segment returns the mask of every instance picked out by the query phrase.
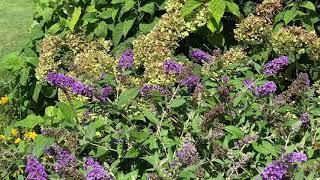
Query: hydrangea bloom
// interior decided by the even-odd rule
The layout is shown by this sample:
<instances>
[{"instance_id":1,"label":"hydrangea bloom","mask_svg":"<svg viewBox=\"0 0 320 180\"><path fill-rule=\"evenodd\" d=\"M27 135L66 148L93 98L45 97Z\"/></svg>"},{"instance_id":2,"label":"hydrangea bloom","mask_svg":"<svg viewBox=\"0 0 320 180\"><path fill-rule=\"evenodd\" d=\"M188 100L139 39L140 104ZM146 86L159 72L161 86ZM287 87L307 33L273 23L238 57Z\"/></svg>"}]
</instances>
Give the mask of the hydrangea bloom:
<instances>
[{"instance_id":1,"label":"hydrangea bloom","mask_svg":"<svg viewBox=\"0 0 320 180\"><path fill-rule=\"evenodd\" d=\"M306 161L307 161L307 157L304 153L298 152L293 152L289 154L288 154L286 158L289 163L295 163L299 162L300 163Z\"/></svg>"},{"instance_id":2,"label":"hydrangea bloom","mask_svg":"<svg viewBox=\"0 0 320 180\"><path fill-rule=\"evenodd\" d=\"M175 61L173 60L166 60L163 64L163 69L166 73L173 74L180 74L182 72L183 66Z\"/></svg>"},{"instance_id":3,"label":"hydrangea bloom","mask_svg":"<svg viewBox=\"0 0 320 180\"><path fill-rule=\"evenodd\" d=\"M67 76L63 74L59 73L50 72L49 74L48 72L47 79L48 83L59 88L67 90L65 89L67 89L71 91L76 94L84 96L91 97L93 96L93 89L79 81L77 81L71 77Z\"/></svg>"},{"instance_id":4,"label":"hydrangea bloom","mask_svg":"<svg viewBox=\"0 0 320 180\"><path fill-rule=\"evenodd\" d=\"M122 69L128 69L132 67L134 63L134 54L132 49L127 49L122 55L119 61L118 66Z\"/></svg>"},{"instance_id":5,"label":"hydrangea bloom","mask_svg":"<svg viewBox=\"0 0 320 180\"><path fill-rule=\"evenodd\" d=\"M181 150L176 153L177 156L180 162L184 163L182 164L190 165L196 163L199 159L199 153L198 153L196 148L195 145L189 142L185 142Z\"/></svg>"},{"instance_id":6,"label":"hydrangea bloom","mask_svg":"<svg viewBox=\"0 0 320 180\"><path fill-rule=\"evenodd\" d=\"M194 87L198 84L200 83L200 79L199 76L194 75L190 75L192 76L189 76L181 80L180 83L182 85L190 88Z\"/></svg>"},{"instance_id":7,"label":"hydrangea bloom","mask_svg":"<svg viewBox=\"0 0 320 180\"><path fill-rule=\"evenodd\" d=\"M256 95L261 96L266 96L270 94L275 92L277 90L277 86L276 85L273 81L269 81L262 85L257 87L255 90L256 90Z\"/></svg>"},{"instance_id":8,"label":"hydrangea bloom","mask_svg":"<svg viewBox=\"0 0 320 180\"><path fill-rule=\"evenodd\" d=\"M27 175L27 180L46 180L48 179L48 175L46 171L44 166L34 157L33 156L29 156L27 160L27 163L25 171Z\"/></svg>"},{"instance_id":9,"label":"hydrangea bloom","mask_svg":"<svg viewBox=\"0 0 320 180\"><path fill-rule=\"evenodd\" d=\"M197 62L203 62L201 63L207 62L207 63L211 61L212 60L212 56L209 54L203 51L198 49L193 49L195 50L190 50L190 54L189 52L191 58Z\"/></svg>"},{"instance_id":10,"label":"hydrangea bloom","mask_svg":"<svg viewBox=\"0 0 320 180\"><path fill-rule=\"evenodd\" d=\"M91 158L87 158L85 162L85 164L84 169L88 171L87 176L86 174L86 179L89 180L111 180L113 179L111 175L109 175L107 171L97 162L96 162Z\"/></svg>"},{"instance_id":11,"label":"hydrangea bloom","mask_svg":"<svg viewBox=\"0 0 320 180\"><path fill-rule=\"evenodd\" d=\"M289 64L289 61L287 56L281 56L277 58L276 58L273 60L264 65L263 70L264 74L267 76L271 76L276 74L286 66Z\"/></svg>"}]
</instances>

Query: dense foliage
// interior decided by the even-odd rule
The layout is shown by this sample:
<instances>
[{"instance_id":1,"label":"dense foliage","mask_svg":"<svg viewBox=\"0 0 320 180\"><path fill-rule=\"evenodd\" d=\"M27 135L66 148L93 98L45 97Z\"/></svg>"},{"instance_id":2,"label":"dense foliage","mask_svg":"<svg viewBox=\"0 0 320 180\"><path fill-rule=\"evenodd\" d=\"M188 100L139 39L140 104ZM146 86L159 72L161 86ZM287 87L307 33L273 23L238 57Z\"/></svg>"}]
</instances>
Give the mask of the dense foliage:
<instances>
[{"instance_id":1,"label":"dense foliage","mask_svg":"<svg viewBox=\"0 0 320 180\"><path fill-rule=\"evenodd\" d=\"M77 179L100 180L117 179L121 180L146 179L315 179L320 177L320 89L319 64L320 56L319 13L317 2L282 0L246 1L225 0L86 0L35 0L34 23L32 29L33 38L21 52L10 54L0 61L0 110L0 179Z\"/></svg>"}]
</instances>

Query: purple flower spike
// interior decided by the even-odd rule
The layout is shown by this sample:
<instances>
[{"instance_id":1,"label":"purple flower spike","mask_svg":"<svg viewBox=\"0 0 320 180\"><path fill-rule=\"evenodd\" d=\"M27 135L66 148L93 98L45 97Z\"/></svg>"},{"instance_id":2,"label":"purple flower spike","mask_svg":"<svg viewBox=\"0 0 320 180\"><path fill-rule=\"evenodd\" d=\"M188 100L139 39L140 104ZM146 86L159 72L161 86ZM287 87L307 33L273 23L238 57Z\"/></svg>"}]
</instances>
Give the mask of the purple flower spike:
<instances>
[{"instance_id":1,"label":"purple flower spike","mask_svg":"<svg viewBox=\"0 0 320 180\"><path fill-rule=\"evenodd\" d=\"M261 174L263 180L282 180L287 173L289 168L288 164L278 161L274 161L274 162L267 166Z\"/></svg>"},{"instance_id":2,"label":"purple flower spike","mask_svg":"<svg viewBox=\"0 0 320 180\"><path fill-rule=\"evenodd\" d=\"M196 85L200 83L200 77L199 77L195 75L190 75L192 76L189 76L185 78L180 81L180 84L189 88L195 87Z\"/></svg>"},{"instance_id":3,"label":"purple flower spike","mask_svg":"<svg viewBox=\"0 0 320 180\"><path fill-rule=\"evenodd\" d=\"M133 66L134 62L134 54L132 49L127 49L122 55L119 61L118 66L122 69L129 69Z\"/></svg>"},{"instance_id":4,"label":"purple flower spike","mask_svg":"<svg viewBox=\"0 0 320 180\"><path fill-rule=\"evenodd\" d=\"M287 161L290 163L300 163L306 161L307 161L307 157L304 153L298 152L293 152L288 155L287 156Z\"/></svg>"},{"instance_id":5,"label":"purple flower spike","mask_svg":"<svg viewBox=\"0 0 320 180\"><path fill-rule=\"evenodd\" d=\"M193 49L195 50L190 50L190 53L189 54L191 58L197 62L202 62L202 63L206 62L208 63L212 60L212 56L209 54L203 51L198 49Z\"/></svg>"},{"instance_id":6,"label":"purple flower spike","mask_svg":"<svg viewBox=\"0 0 320 180\"><path fill-rule=\"evenodd\" d=\"M92 97L94 93L92 88L79 81L77 81L71 77L65 75L60 73L56 73L50 72L49 74L48 72L47 79L48 83L59 88L66 90L68 90L76 94L84 96L91 98Z\"/></svg>"},{"instance_id":7,"label":"purple flower spike","mask_svg":"<svg viewBox=\"0 0 320 180\"><path fill-rule=\"evenodd\" d=\"M85 164L84 169L88 171L86 178L88 180L111 180L113 179L111 175L105 170L104 169L98 162L96 162L91 158L87 158L85 162Z\"/></svg>"},{"instance_id":8,"label":"purple flower spike","mask_svg":"<svg viewBox=\"0 0 320 180\"><path fill-rule=\"evenodd\" d=\"M27 175L27 180L46 180L48 179L48 175L46 171L44 166L34 157L33 156L29 156L27 159L27 163L25 171Z\"/></svg>"},{"instance_id":9,"label":"purple flower spike","mask_svg":"<svg viewBox=\"0 0 320 180\"><path fill-rule=\"evenodd\" d=\"M47 79L48 83L52 85L52 86L56 86L56 87L64 89L72 87L72 86L75 82L75 80L73 78L66 76L63 74L59 73L49 72L47 76Z\"/></svg>"},{"instance_id":10,"label":"purple flower spike","mask_svg":"<svg viewBox=\"0 0 320 180\"><path fill-rule=\"evenodd\" d=\"M277 58L276 58L273 60L265 64L263 68L263 71L266 76L270 76L275 75L286 66L289 64L289 61L287 56L282 56Z\"/></svg>"},{"instance_id":11,"label":"purple flower spike","mask_svg":"<svg viewBox=\"0 0 320 180\"><path fill-rule=\"evenodd\" d=\"M255 92L257 96L266 96L270 94L275 92L277 90L277 86L276 85L273 81L268 81L270 82L267 82L261 86L259 86L256 88L256 92Z\"/></svg>"},{"instance_id":12,"label":"purple flower spike","mask_svg":"<svg viewBox=\"0 0 320 180\"><path fill-rule=\"evenodd\" d=\"M106 102L107 97L112 94L113 91L111 87L110 86L106 86L100 90L100 96L97 98L104 102L105 100Z\"/></svg>"},{"instance_id":13,"label":"purple flower spike","mask_svg":"<svg viewBox=\"0 0 320 180\"><path fill-rule=\"evenodd\" d=\"M182 72L183 66L175 61L173 60L166 60L163 64L163 69L166 73L173 74L180 74Z\"/></svg>"}]
</instances>

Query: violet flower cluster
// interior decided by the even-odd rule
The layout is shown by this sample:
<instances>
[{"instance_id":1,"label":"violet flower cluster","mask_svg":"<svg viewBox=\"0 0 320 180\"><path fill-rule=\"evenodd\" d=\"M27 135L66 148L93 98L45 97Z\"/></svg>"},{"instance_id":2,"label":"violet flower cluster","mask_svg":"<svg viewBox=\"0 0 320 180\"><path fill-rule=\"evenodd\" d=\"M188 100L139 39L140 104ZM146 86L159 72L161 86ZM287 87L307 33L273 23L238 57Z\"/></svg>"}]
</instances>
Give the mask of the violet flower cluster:
<instances>
[{"instance_id":1,"label":"violet flower cluster","mask_svg":"<svg viewBox=\"0 0 320 180\"><path fill-rule=\"evenodd\" d=\"M101 101L106 101L107 97L113 93L112 89L110 86L106 86L99 90L97 90L87 85L86 85L80 81L78 81L73 78L60 73L57 73L52 72L48 73L47 78L48 83L61 89L70 91L75 94L91 98L95 97Z\"/></svg>"},{"instance_id":2,"label":"violet flower cluster","mask_svg":"<svg viewBox=\"0 0 320 180\"><path fill-rule=\"evenodd\" d=\"M276 84L272 81L269 81L260 86L256 87L255 92L257 96L266 96L273 93L277 90L277 88Z\"/></svg>"},{"instance_id":3,"label":"violet flower cluster","mask_svg":"<svg viewBox=\"0 0 320 180\"><path fill-rule=\"evenodd\" d=\"M196 148L195 145L189 142L185 142L181 150L176 153L177 156L180 162L186 165L189 165L194 164L199 161L199 153L198 153Z\"/></svg>"},{"instance_id":4,"label":"violet flower cluster","mask_svg":"<svg viewBox=\"0 0 320 180\"><path fill-rule=\"evenodd\" d=\"M154 93L160 93L162 95L166 95L170 92L169 91L158 85L146 84L140 89L140 94L144 97L148 96Z\"/></svg>"},{"instance_id":5,"label":"violet flower cluster","mask_svg":"<svg viewBox=\"0 0 320 180\"><path fill-rule=\"evenodd\" d=\"M83 83L63 74L59 73L50 72L49 74L48 72L47 79L48 83L52 85L65 90L69 90L76 94L88 97L92 97L93 95L93 88L90 87L84 84Z\"/></svg>"},{"instance_id":6,"label":"violet flower cluster","mask_svg":"<svg viewBox=\"0 0 320 180\"><path fill-rule=\"evenodd\" d=\"M59 174L63 176L69 176L67 175L75 172L77 165L77 160L75 156L73 155L68 151L55 144L54 144L47 149L46 152L47 155L53 156L56 161L56 162L54 165L54 171Z\"/></svg>"},{"instance_id":7,"label":"violet flower cluster","mask_svg":"<svg viewBox=\"0 0 320 180\"><path fill-rule=\"evenodd\" d=\"M265 64L263 68L263 71L266 76L270 76L275 75L286 66L289 64L289 61L287 56L281 56L277 58L276 58L273 60Z\"/></svg>"},{"instance_id":8,"label":"violet flower cluster","mask_svg":"<svg viewBox=\"0 0 320 180\"><path fill-rule=\"evenodd\" d=\"M113 179L111 175L97 162L95 161L91 158L87 158L85 162L84 170L88 171L86 178L88 180L111 180Z\"/></svg>"},{"instance_id":9,"label":"violet flower cluster","mask_svg":"<svg viewBox=\"0 0 320 180\"><path fill-rule=\"evenodd\" d=\"M128 69L132 68L132 67L134 63L134 54L132 49L127 49L122 55L118 63L118 67L120 67L122 69Z\"/></svg>"},{"instance_id":10,"label":"violet flower cluster","mask_svg":"<svg viewBox=\"0 0 320 180\"><path fill-rule=\"evenodd\" d=\"M246 86L249 90L253 90L253 88L255 85L254 81L253 81L249 79L245 79L243 82L244 86Z\"/></svg>"},{"instance_id":11,"label":"violet flower cluster","mask_svg":"<svg viewBox=\"0 0 320 180\"><path fill-rule=\"evenodd\" d=\"M197 49L192 49L194 50L190 50L189 55L194 61L204 63L206 63L204 62L208 63L212 60L212 56L209 54L201 50Z\"/></svg>"},{"instance_id":12,"label":"violet flower cluster","mask_svg":"<svg viewBox=\"0 0 320 180\"><path fill-rule=\"evenodd\" d=\"M44 166L38 161L38 159L32 156L29 156L27 159L27 163L26 165L25 172L27 175L27 180L46 180L48 179L48 175L46 171Z\"/></svg>"},{"instance_id":13,"label":"violet flower cluster","mask_svg":"<svg viewBox=\"0 0 320 180\"><path fill-rule=\"evenodd\" d=\"M173 60L166 60L163 64L163 68L164 72L168 73L169 74L180 74L182 71L183 67L184 66L180 64Z\"/></svg>"},{"instance_id":14,"label":"violet flower cluster","mask_svg":"<svg viewBox=\"0 0 320 180\"><path fill-rule=\"evenodd\" d=\"M280 160L274 161L266 167L262 173L261 174L263 180L280 180L284 178L287 174L289 169L289 166L294 163L300 163L306 161L307 161L307 157L304 153L298 152L293 152L289 154L282 157Z\"/></svg>"},{"instance_id":15,"label":"violet flower cluster","mask_svg":"<svg viewBox=\"0 0 320 180\"><path fill-rule=\"evenodd\" d=\"M183 86L187 86L185 87L191 88L197 86L200 82L200 77L195 75L190 75L192 76L188 76L180 81L180 84Z\"/></svg>"}]
</instances>

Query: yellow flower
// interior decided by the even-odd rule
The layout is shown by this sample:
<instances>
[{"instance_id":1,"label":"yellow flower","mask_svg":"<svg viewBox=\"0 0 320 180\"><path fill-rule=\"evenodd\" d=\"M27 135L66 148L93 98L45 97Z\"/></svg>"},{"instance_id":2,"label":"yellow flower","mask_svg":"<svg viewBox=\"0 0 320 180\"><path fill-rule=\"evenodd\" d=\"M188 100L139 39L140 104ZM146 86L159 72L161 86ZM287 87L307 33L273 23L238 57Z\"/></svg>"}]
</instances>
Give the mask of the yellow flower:
<instances>
[{"instance_id":1,"label":"yellow flower","mask_svg":"<svg viewBox=\"0 0 320 180\"><path fill-rule=\"evenodd\" d=\"M3 135L0 135L0 141L5 141L6 139L7 138Z\"/></svg>"},{"instance_id":2,"label":"yellow flower","mask_svg":"<svg viewBox=\"0 0 320 180\"><path fill-rule=\"evenodd\" d=\"M9 103L9 98L6 96L4 96L0 98L0 105L5 105Z\"/></svg>"},{"instance_id":3,"label":"yellow flower","mask_svg":"<svg viewBox=\"0 0 320 180\"><path fill-rule=\"evenodd\" d=\"M25 133L24 137L25 135L25 139L26 138L30 140L34 140L36 138L37 134L37 132L36 134L33 130L32 132L29 132Z\"/></svg>"},{"instance_id":4,"label":"yellow flower","mask_svg":"<svg viewBox=\"0 0 320 180\"><path fill-rule=\"evenodd\" d=\"M20 136L19 135L19 131L17 129L13 128L11 130L11 134L16 137Z\"/></svg>"},{"instance_id":5,"label":"yellow flower","mask_svg":"<svg viewBox=\"0 0 320 180\"><path fill-rule=\"evenodd\" d=\"M16 138L14 142L15 144L19 144L21 141L21 139L20 138Z\"/></svg>"}]
</instances>

